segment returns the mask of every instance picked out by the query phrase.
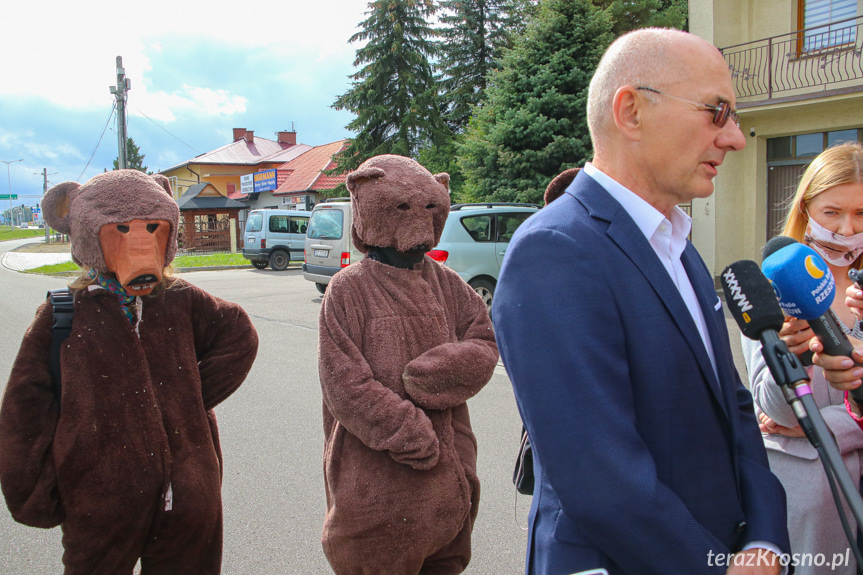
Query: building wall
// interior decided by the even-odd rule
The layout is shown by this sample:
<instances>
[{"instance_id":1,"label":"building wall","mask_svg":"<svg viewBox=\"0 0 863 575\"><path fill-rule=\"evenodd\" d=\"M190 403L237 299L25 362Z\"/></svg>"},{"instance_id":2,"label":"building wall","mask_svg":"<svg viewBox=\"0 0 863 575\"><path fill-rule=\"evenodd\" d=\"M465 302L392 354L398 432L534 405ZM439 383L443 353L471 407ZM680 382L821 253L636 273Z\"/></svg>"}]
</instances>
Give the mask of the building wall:
<instances>
[{"instance_id":1,"label":"building wall","mask_svg":"<svg viewBox=\"0 0 863 575\"><path fill-rule=\"evenodd\" d=\"M741 128L748 142L743 151L728 153L715 181L715 192L709 199L693 201L692 209L693 225L692 240L715 277L730 263L742 259L761 261L760 252L767 239L767 186L768 178L767 155L767 139L776 137L863 127L863 82L859 82L860 92L824 97L814 88L810 89L810 97L799 101L779 103L759 102L740 105ZM690 0L690 31L722 48L792 32L798 29L796 0ZM863 13L863 0L858 0L858 14Z\"/></svg>"}]
</instances>

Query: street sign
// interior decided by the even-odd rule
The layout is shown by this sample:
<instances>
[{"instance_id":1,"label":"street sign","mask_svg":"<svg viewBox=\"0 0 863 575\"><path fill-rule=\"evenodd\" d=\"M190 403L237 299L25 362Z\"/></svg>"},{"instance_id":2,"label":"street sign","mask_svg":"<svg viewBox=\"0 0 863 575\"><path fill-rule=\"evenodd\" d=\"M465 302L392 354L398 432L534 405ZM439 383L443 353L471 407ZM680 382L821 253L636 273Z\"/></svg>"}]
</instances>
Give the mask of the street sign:
<instances>
[{"instance_id":1,"label":"street sign","mask_svg":"<svg viewBox=\"0 0 863 575\"><path fill-rule=\"evenodd\" d=\"M0 200L5 199L5 200L9 200L10 199L10 195L8 194L0 194ZM19 195L15 194L11 194L11 199L13 200L17 200Z\"/></svg>"}]
</instances>

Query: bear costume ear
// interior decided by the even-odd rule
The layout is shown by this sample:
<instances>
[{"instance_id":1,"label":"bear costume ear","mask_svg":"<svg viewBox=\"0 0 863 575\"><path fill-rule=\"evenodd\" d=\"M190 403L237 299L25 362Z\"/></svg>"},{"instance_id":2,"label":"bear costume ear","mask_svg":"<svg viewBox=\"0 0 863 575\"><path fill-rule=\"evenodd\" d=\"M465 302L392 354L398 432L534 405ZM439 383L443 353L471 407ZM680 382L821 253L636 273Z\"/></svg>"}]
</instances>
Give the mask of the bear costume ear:
<instances>
[{"instance_id":1,"label":"bear costume ear","mask_svg":"<svg viewBox=\"0 0 863 575\"><path fill-rule=\"evenodd\" d=\"M434 179L441 183L449 192L449 186L450 178L449 173L443 172L433 175Z\"/></svg>"},{"instance_id":2,"label":"bear costume ear","mask_svg":"<svg viewBox=\"0 0 863 575\"><path fill-rule=\"evenodd\" d=\"M385 172L382 168L374 167L368 167L366 168L362 168L348 174L346 178L346 186L351 195L355 197L358 186L368 180L385 177Z\"/></svg>"},{"instance_id":3,"label":"bear costume ear","mask_svg":"<svg viewBox=\"0 0 863 575\"><path fill-rule=\"evenodd\" d=\"M81 187L80 183L70 181L59 184L48 190L45 195L41 203L44 220L50 228L67 235L71 233L70 223L69 219L71 198L72 193Z\"/></svg>"},{"instance_id":4,"label":"bear costume ear","mask_svg":"<svg viewBox=\"0 0 863 575\"><path fill-rule=\"evenodd\" d=\"M544 193L544 203L547 205L560 196L568 187L570 185L581 168L570 168L559 174L549 183Z\"/></svg>"},{"instance_id":5,"label":"bear costume ear","mask_svg":"<svg viewBox=\"0 0 863 575\"><path fill-rule=\"evenodd\" d=\"M157 184L163 188L169 197L173 198L170 182L167 177L161 174L156 174L151 176L155 180Z\"/></svg>"}]
</instances>

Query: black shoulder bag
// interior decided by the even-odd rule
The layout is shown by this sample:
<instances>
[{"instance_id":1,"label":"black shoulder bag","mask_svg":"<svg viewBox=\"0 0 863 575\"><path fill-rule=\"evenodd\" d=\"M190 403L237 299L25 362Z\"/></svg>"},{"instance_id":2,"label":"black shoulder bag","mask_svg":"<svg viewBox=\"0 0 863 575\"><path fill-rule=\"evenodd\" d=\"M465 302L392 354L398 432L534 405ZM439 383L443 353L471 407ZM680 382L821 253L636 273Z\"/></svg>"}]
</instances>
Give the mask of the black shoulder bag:
<instances>
[{"instance_id":1,"label":"black shoulder bag","mask_svg":"<svg viewBox=\"0 0 863 575\"><path fill-rule=\"evenodd\" d=\"M533 459L531 445L526 429L523 426L521 437L520 447L513 474L513 482L518 492L527 495L533 495L534 489L534 482Z\"/></svg>"},{"instance_id":2,"label":"black shoulder bag","mask_svg":"<svg viewBox=\"0 0 863 575\"><path fill-rule=\"evenodd\" d=\"M47 296L52 306L53 317L50 368L55 387L55 392L59 403L61 396L61 383L60 352L62 344L71 332L74 309L74 298L69 287L48 291Z\"/></svg>"}]
</instances>

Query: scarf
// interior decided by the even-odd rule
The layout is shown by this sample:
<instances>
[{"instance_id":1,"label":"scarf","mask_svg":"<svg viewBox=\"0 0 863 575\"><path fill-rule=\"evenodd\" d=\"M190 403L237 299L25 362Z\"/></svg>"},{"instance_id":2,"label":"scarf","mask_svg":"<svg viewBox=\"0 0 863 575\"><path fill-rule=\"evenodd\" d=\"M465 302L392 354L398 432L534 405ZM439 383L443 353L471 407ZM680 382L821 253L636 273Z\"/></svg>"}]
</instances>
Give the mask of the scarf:
<instances>
[{"instance_id":1,"label":"scarf","mask_svg":"<svg viewBox=\"0 0 863 575\"><path fill-rule=\"evenodd\" d=\"M135 325L135 316L129 308L128 305L135 301L135 296L128 294L122 284L115 279L106 277L92 268L88 273L88 278L97 282L99 286L114 294L119 301L120 305L131 325Z\"/></svg>"}]
</instances>

